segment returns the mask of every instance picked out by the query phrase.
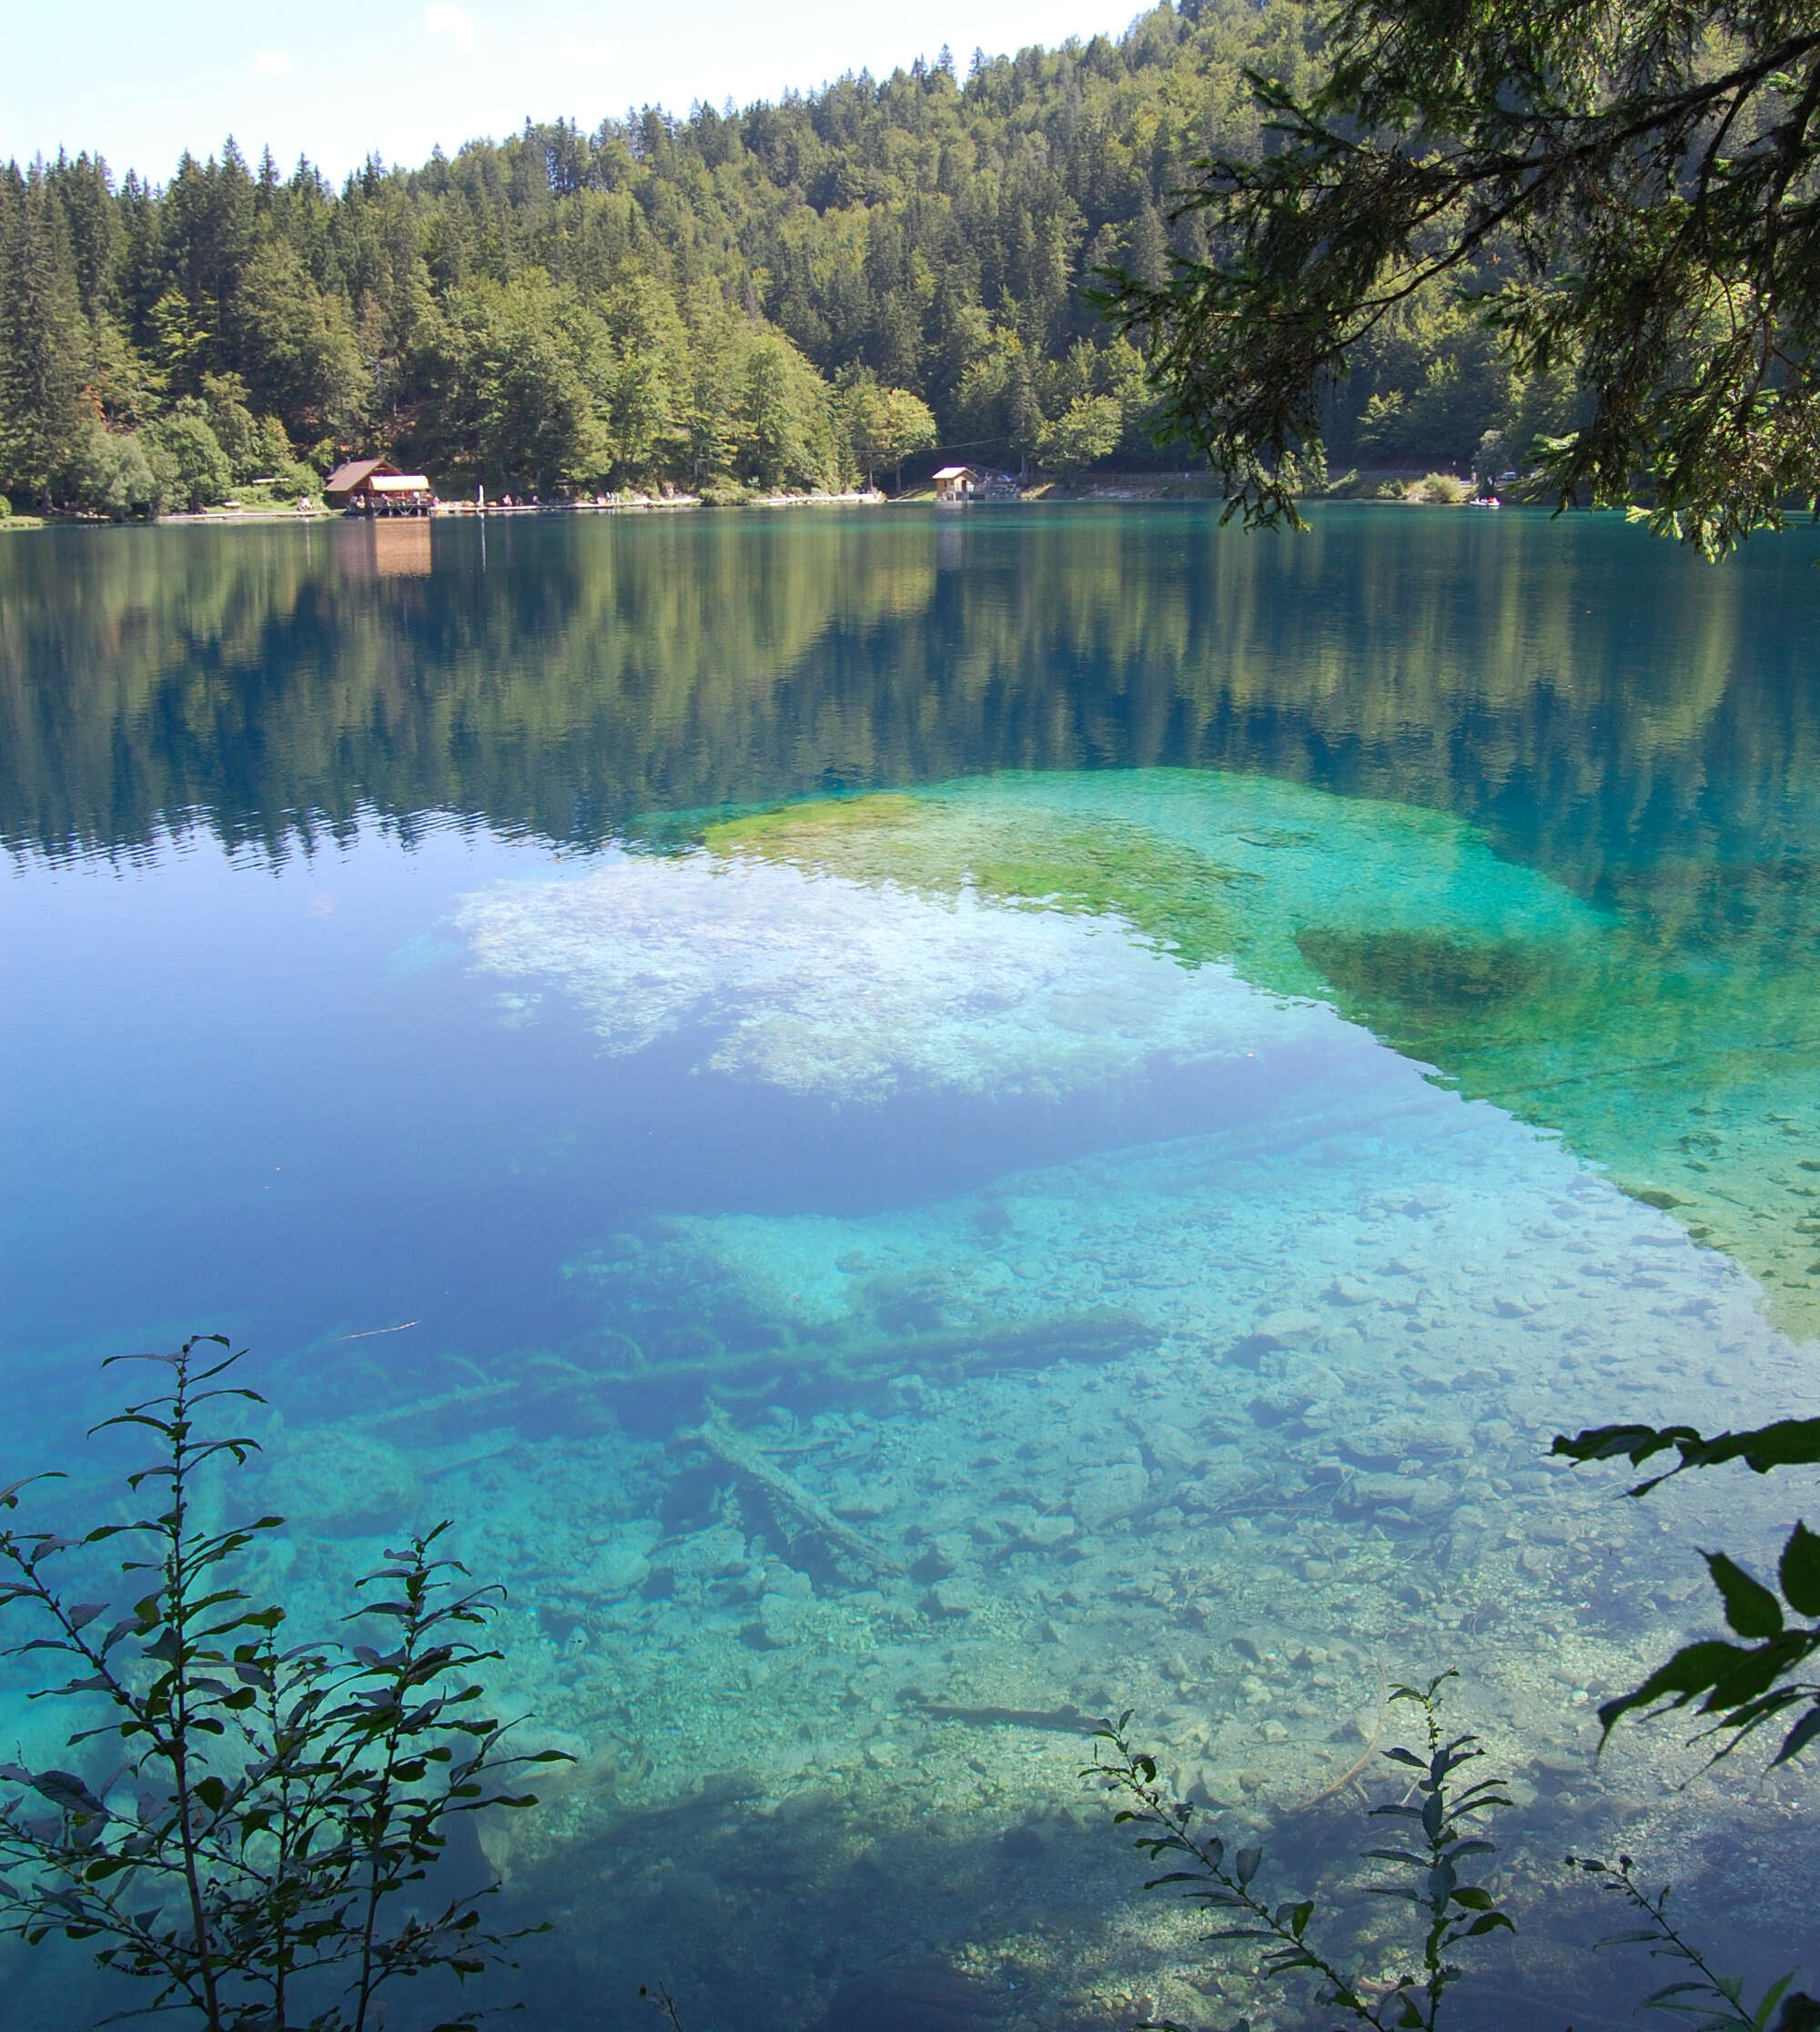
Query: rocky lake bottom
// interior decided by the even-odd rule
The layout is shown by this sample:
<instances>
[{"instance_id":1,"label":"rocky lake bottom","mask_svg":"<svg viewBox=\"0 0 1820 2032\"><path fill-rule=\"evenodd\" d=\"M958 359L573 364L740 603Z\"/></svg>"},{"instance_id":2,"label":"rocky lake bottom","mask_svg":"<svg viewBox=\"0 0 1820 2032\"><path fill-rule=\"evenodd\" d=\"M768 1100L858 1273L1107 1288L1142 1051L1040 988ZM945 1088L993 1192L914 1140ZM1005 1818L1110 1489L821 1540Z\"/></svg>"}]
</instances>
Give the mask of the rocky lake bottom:
<instances>
[{"instance_id":1,"label":"rocky lake bottom","mask_svg":"<svg viewBox=\"0 0 1820 2032\"><path fill-rule=\"evenodd\" d=\"M1525 2014L1623 1994L1625 1974L1589 1961L1562 1852L1623 1845L1679 1877L1704 1842L1753 1862L1696 1892L1715 1930L1798 1928L1812 1864L1795 1813L1805 1778L1752 1786L1705 1779L1669 1731L1629 1728L1599 1763L1592 1709L1712 1616L1694 1541L1762 1552L1775 1526L1774 1492L1729 1483L1626 1502L1618 1475L1548 1462L1552 1433L1653 1404L1705 1423L1739 1416L1732 1374L1748 1372L1766 1410L1799 1387L1796 1352L1765 1328L1742 1276L1542 1137L1392 1068L1370 1101L1317 1095L1239 1135L1202 1137L1002 1181L987 1197L870 1220L693 1221L638 1247L626 1238L581 1266L612 1321L602 1350L471 1379L350 1432L295 1421L273 1440L269 1485L310 1532L293 1586L373 1554L372 1511L449 1510L470 1565L510 1584L501 1701L580 1759L541 1815L483 1831L488 1857L528 1896L558 1896L570 1980L603 1997L662 1976L702 2024L814 2025L875 1964L912 1977L925 1955L970 1975L974 2009L1011 2028L1121 2024L1159 2010L1186 2023L1300 2023L1253 1996L1229 1960L1202 1958L1185 1915L1135 1895L1141 1872L1081 1777L1091 1719L1125 1710L1177 1787L1237 1830L1262 1831L1299 1885L1355 1877L1364 1797L1384 1798L1390 1683L1457 1667L1456 1710L1514 1780L1505 1867L1525 1932L1501 1955L1502 2001L1473 2022L1542 2022ZM661 1402L623 1370L625 1326L689 1289L703 1311L781 1309L811 1291L825 1322L844 1284L873 1316L864 1347L899 1362L815 1361L811 1332L743 1364L748 1394L723 1409L685 1380Z\"/></svg>"},{"instance_id":2,"label":"rocky lake bottom","mask_svg":"<svg viewBox=\"0 0 1820 2032\"><path fill-rule=\"evenodd\" d=\"M1627 1501L1622 1472L1551 1462L1552 1434L1624 1416L1737 1426L1801 1402L1808 1356L1750 1266L1710 1246L1685 1204L1542 1119L1523 1119L1352 1018L1319 968L1398 878L1391 931L1426 944L1430 1006L1532 1055L1574 1040L1512 1027L1538 976L1509 955L1619 937L1611 921L1447 820L1274 785L1158 775L1134 784L1044 782L790 810L464 895L433 934L490 992L503 1033L581 1020L608 1060L667 1052L665 1077L776 1093L803 1119L968 1119L980 1136L1013 1104L1058 1122L1048 1158L974 1166L975 1182L834 1209L658 1211L570 1252L560 1272L575 1330L487 1356L366 1337L306 1350L279 1379L248 1493L289 1520L261 1579L324 1620L406 1521L450 1516L468 1567L509 1590L492 1693L533 1740L571 1753L540 1811L479 1829L514 1912L556 1922L526 1956L537 2025L642 2023L638 1985L668 1983L688 2027L1109 2032L1159 2015L1208 2028L1307 2024L1295 1992L1259 1990L1146 1875L1083 1769L1095 1720L1126 1711L1172 1787L1230 1831L1261 1836L1283 1892L1320 1890L1362 1966L1390 1966L1387 1907L1368 1898L1366 1804L1394 1796L1395 1683L1455 1668L1448 1709L1511 1777L1499 1879L1521 1928L1461 1995L1465 2024L1625 2024L1650 1972L1589 1951L1612 1921L1561 1858L1626 1848L1738 1959L1766 1969L1805 1924L1815 1862L1805 1775L1706 1774L1673 1729L1628 1724L1599 1758L1596 1706L1714 1618L1695 1545L1771 1558L1788 1499L1738 1470ZM31 1755L53 1756L55 1714L10 1703L6 1721ZM1732 1095L1723 1103L1793 1149L1794 1117ZM1765 1191L1800 1192L1788 1154ZM1709 1192L1761 1174L1744 1157Z\"/></svg>"}]
</instances>

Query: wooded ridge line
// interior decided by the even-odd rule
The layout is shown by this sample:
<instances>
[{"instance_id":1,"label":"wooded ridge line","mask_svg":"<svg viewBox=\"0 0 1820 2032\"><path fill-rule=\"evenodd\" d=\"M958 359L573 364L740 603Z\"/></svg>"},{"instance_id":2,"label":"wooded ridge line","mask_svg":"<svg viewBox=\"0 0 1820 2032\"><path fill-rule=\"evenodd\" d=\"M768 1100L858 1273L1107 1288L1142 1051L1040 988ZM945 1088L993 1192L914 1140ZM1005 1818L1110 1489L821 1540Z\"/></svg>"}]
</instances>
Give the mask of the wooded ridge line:
<instances>
[{"instance_id":1,"label":"wooded ridge line","mask_svg":"<svg viewBox=\"0 0 1820 2032\"><path fill-rule=\"evenodd\" d=\"M560 121L406 168L372 159L337 192L311 165L249 164L233 144L157 185L84 154L0 170L0 487L15 509L52 506L123 516L312 492L339 456L382 453L451 493L685 490L711 500L912 478L962 446L970 463L1072 475L1098 465L1182 467L1183 450L1153 442L1156 403L1139 354L1085 296L1107 267L1155 280L1207 248L1199 215L1169 216L1199 157L1261 147L1247 66L1297 85L1317 66L1316 15L1298 0L1188 0L1140 15L1122 35L974 62L963 78L947 59L735 111L647 109L587 131ZM1437 290L1387 320L1339 396L1328 448L1336 461L1462 462L1488 428L1524 443L1562 408L1562 390L1514 376L1463 311Z\"/></svg>"}]
</instances>

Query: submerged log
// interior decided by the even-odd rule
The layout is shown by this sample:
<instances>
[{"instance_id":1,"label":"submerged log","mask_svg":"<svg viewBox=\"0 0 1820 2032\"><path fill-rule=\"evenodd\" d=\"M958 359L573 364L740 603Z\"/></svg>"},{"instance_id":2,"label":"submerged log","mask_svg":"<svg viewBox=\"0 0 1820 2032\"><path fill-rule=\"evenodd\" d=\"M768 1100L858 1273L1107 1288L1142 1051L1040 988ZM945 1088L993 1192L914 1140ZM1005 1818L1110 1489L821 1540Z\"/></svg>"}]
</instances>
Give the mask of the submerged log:
<instances>
[{"instance_id":1,"label":"submerged log","mask_svg":"<svg viewBox=\"0 0 1820 2032\"><path fill-rule=\"evenodd\" d=\"M856 1390L873 1388L914 1374L934 1383L954 1384L972 1376L1066 1360L1109 1362L1154 1343L1156 1330L1130 1310L1105 1308L1046 1316L1014 1325L826 1341L802 1340L760 1349L711 1351L681 1360L653 1360L629 1337L613 1334L613 1367L584 1367L561 1358L541 1358L527 1374L500 1378L360 1413L341 1422L369 1431L404 1424L458 1427L477 1419L511 1420L523 1401L619 1390L694 1385L730 1397L769 1395L784 1381L845 1384Z\"/></svg>"},{"instance_id":2,"label":"submerged log","mask_svg":"<svg viewBox=\"0 0 1820 2032\"><path fill-rule=\"evenodd\" d=\"M893 1575L904 1574L905 1567L846 1522L764 1455L753 1441L733 1426L717 1408L711 1408L701 1427L678 1434L681 1439L696 1441L727 1465L758 1484L765 1492L874 1572Z\"/></svg>"},{"instance_id":3,"label":"submerged log","mask_svg":"<svg viewBox=\"0 0 1820 2032\"><path fill-rule=\"evenodd\" d=\"M935 1381L956 1381L967 1376L1070 1360L1101 1362L1117 1360L1153 1342L1157 1334L1138 1314L1125 1309L1104 1308L1074 1313L1055 1314L1009 1326L960 1328L925 1333L823 1341L808 1339L747 1350L724 1350L684 1360L640 1362L599 1376L601 1383L616 1386L690 1380L717 1386L753 1375L814 1374L855 1383L871 1383L915 1373Z\"/></svg>"},{"instance_id":4,"label":"submerged log","mask_svg":"<svg viewBox=\"0 0 1820 2032\"><path fill-rule=\"evenodd\" d=\"M1011 1727L1085 1736L1102 1724L1070 1703L1053 1709L1026 1709L996 1705L966 1705L935 1702L917 1693L908 1697L908 1702L922 1714L933 1720L956 1722L973 1727Z\"/></svg>"}]
</instances>

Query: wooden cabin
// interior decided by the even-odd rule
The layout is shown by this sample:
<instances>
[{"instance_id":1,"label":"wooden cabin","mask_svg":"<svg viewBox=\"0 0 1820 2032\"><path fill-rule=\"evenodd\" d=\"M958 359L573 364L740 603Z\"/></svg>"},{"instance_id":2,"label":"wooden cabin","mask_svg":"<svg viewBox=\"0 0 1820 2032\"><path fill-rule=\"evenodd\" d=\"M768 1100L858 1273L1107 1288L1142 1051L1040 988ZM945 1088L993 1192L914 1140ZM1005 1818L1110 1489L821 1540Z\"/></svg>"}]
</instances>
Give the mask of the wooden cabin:
<instances>
[{"instance_id":1,"label":"wooden cabin","mask_svg":"<svg viewBox=\"0 0 1820 2032\"><path fill-rule=\"evenodd\" d=\"M979 498L983 490L983 475L976 469L966 466L951 466L938 470L934 476L936 501L941 504L961 504Z\"/></svg>"},{"instance_id":2,"label":"wooden cabin","mask_svg":"<svg viewBox=\"0 0 1820 2032\"><path fill-rule=\"evenodd\" d=\"M427 514L437 505L434 492L426 476L405 474L384 460L373 459L344 462L330 474L324 486L325 503L352 514L392 516Z\"/></svg>"}]
</instances>

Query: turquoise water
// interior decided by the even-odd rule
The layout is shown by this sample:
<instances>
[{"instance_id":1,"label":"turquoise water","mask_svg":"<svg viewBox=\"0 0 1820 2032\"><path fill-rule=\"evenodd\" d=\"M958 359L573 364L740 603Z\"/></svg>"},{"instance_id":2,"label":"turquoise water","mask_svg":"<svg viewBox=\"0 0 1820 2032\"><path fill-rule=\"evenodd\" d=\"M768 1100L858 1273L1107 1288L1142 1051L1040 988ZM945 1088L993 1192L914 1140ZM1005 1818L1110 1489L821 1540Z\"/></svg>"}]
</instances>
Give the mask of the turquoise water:
<instances>
[{"instance_id":1,"label":"turquoise water","mask_svg":"<svg viewBox=\"0 0 1820 2032\"><path fill-rule=\"evenodd\" d=\"M1611 521L1334 511L1301 542L1246 541L1195 510L537 521L466 529L66 532L0 547L0 837L6 844L0 1346L12 1475L78 1457L102 1355L213 1327L247 1342L272 1410L255 1493L288 1516L284 1583L319 1611L402 1525L449 1513L469 1565L511 1588L499 1695L580 1758L541 1814L480 1832L515 1900L560 1922L527 1970L533 2023L635 2022L638 1981L668 1978L694 2026L1127 2026L1154 2007L1191 2024L1301 2022L1209 1966L1078 1784L1084 1716L1130 1706L1173 1774L1310 1884L1367 1842L1351 1772L1378 1734L1385 1681L1458 1665L1461 1710L1517 1775L1505 1882L1523 1927L1463 2022L1623 2022L1644 1976L1583 1951L1609 1921L1562 1883L1562 1849L1629 1847L1736 1949L1768 1965L1805 1908L1811 1780L1704 1779L1666 1731L1635 1732L1594 1767L1591 1710L1706 1616L1694 1544L1762 1557L1799 1492L1725 1480L1628 1506L1615 1480L1547 1466L1551 1433L1619 1414L1731 1424L1806 1407L1820 1309L1820 890L1814 541L1766 543L1715 573ZM12 1682L8 1738L55 1762L54 1718Z\"/></svg>"}]
</instances>

